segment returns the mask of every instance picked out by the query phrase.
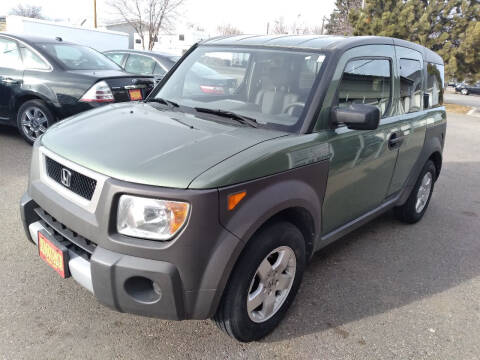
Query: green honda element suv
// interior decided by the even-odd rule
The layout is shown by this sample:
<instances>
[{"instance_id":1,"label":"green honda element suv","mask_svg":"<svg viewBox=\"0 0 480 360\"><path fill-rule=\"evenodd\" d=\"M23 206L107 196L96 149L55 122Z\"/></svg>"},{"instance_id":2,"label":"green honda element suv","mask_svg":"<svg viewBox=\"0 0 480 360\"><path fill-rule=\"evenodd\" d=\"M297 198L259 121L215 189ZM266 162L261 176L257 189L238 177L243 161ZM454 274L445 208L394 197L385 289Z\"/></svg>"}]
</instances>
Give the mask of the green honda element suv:
<instances>
[{"instance_id":1,"label":"green honda element suv","mask_svg":"<svg viewBox=\"0 0 480 360\"><path fill-rule=\"evenodd\" d=\"M145 101L113 104L76 115L51 127L34 145L28 190L21 200L22 217L29 239L38 246L39 256L64 278L71 276L102 303L118 311L175 320L213 318L222 330L240 341L260 340L280 323L298 291L306 265L315 252L391 208L402 222L415 223L423 217L441 169L447 117L443 105L444 63L437 54L421 46L397 39L378 37L294 36L236 36L210 39L193 46L167 74Z\"/></svg>"}]
</instances>

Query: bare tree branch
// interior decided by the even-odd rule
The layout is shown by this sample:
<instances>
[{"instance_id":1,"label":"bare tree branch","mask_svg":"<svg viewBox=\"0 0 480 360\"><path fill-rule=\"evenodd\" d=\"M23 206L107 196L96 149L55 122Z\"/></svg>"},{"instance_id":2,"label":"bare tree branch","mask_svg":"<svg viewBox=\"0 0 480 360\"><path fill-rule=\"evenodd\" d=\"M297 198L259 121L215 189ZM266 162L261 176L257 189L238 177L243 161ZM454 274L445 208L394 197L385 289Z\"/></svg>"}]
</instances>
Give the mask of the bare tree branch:
<instances>
[{"instance_id":1,"label":"bare tree branch","mask_svg":"<svg viewBox=\"0 0 480 360\"><path fill-rule=\"evenodd\" d=\"M15 15L32 18L43 19L45 19L44 18L42 14L42 8L41 6L31 5L24 5L20 4L14 8L11 9L10 14Z\"/></svg>"},{"instance_id":2,"label":"bare tree branch","mask_svg":"<svg viewBox=\"0 0 480 360\"><path fill-rule=\"evenodd\" d=\"M217 33L220 35L226 36L233 35L238 35L242 34L242 31L236 27L231 24L222 24L224 25L219 25L217 28Z\"/></svg>"},{"instance_id":3,"label":"bare tree branch","mask_svg":"<svg viewBox=\"0 0 480 360\"><path fill-rule=\"evenodd\" d=\"M110 0L108 3L123 20L130 25L141 38L143 49L147 46L148 50L152 50L158 38L158 34L162 31L168 31L173 28L173 24L178 15L178 8L187 0ZM148 44L145 43L145 36L148 40Z\"/></svg>"}]
</instances>

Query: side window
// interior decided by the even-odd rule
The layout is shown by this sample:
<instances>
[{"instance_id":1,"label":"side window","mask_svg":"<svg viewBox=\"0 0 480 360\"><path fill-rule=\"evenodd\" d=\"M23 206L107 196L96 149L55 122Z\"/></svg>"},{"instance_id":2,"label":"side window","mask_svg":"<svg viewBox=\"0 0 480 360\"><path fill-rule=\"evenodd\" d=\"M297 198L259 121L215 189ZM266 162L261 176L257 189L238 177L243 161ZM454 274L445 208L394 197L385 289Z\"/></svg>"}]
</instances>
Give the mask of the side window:
<instances>
[{"instance_id":1,"label":"side window","mask_svg":"<svg viewBox=\"0 0 480 360\"><path fill-rule=\"evenodd\" d=\"M400 104L404 113L419 111L421 110L422 88L422 69L421 62L417 60L400 58Z\"/></svg>"},{"instance_id":2,"label":"side window","mask_svg":"<svg viewBox=\"0 0 480 360\"><path fill-rule=\"evenodd\" d=\"M19 50L15 41L3 38L0 38L0 67L7 68L16 69L21 67L21 59L20 55Z\"/></svg>"},{"instance_id":3,"label":"side window","mask_svg":"<svg viewBox=\"0 0 480 360\"><path fill-rule=\"evenodd\" d=\"M22 55L24 67L25 69L42 70L49 70L50 66L35 53L31 50L25 47L21 47L20 50Z\"/></svg>"},{"instance_id":4,"label":"side window","mask_svg":"<svg viewBox=\"0 0 480 360\"><path fill-rule=\"evenodd\" d=\"M130 54L126 62L125 67L125 71L136 74L146 74L150 75L153 74L154 66L155 68L156 62L152 58L140 55Z\"/></svg>"},{"instance_id":5,"label":"side window","mask_svg":"<svg viewBox=\"0 0 480 360\"><path fill-rule=\"evenodd\" d=\"M366 58L364 59L356 59L348 62L343 73L337 96L338 96L337 102L339 106L347 106L351 104L358 103L368 104L377 106L380 110L382 118L384 116L391 101L391 86L392 82L391 75L391 62L386 59L376 59Z\"/></svg>"},{"instance_id":6,"label":"side window","mask_svg":"<svg viewBox=\"0 0 480 360\"><path fill-rule=\"evenodd\" d=\"M165 75L166 71L157 63L156 63L153 74L158 76L162 76Z\"/></svg>"},{"instance_id":7,"label":"side window","mask_svg":"<svg viewBox=\"0 0 480 360\"><path fill-rule=\"evenodd\" d=\"M106 53L108 54L104 54L113 61L120 66L124 65L123 64L124 58L125 58L125 54L121 53Z\"/></svg>"},{"instance_id":8,"label":"side window","mask_svg":"<svg viewBox=\"0 0 480 360\"><path fill-rule=\"evenodd\" d=\"M443 103L444 72L444 67L445 66L431 63L428 63L427 68L427 82L424 97L425 108L430 108L442 105Z\"/></svg>"}]
</instances>

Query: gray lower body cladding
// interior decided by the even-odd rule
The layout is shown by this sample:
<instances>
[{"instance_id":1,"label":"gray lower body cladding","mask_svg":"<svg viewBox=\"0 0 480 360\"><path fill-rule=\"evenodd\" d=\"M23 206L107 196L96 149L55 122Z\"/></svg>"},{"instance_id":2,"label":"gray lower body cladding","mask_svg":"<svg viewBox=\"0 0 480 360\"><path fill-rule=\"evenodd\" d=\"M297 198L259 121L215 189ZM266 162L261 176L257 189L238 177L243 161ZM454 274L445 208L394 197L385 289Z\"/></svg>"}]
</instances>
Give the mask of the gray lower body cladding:
<instances>
[{"instance_id":1,"label":"gray lower body cladding","mask_svg":"<svg viewBox=\"0 0 480 360\"><path fill-rule=\"evenodd\" d=\"M168 319L205 319L213 316L219 303L231 272L245 244L264 222L284 209L301 207L311 214L311 234L312 249L315 235L320 233L321 206L328 172L328 161L323 161L227 188L206 190L171 189L129 183L112 179L105 180L95 206L87 208L68 199L62 192L46 183L38 162L39 152L34 150L29 188L21 202L21 215L26 230L30 237L29 227L33 224L49 227L58 236L61 232L76 234L92 243L90 254L74 254L88 259L88 271L94 294L100 302L118 311ZM188 201L191 206L191 214L187 224L173 240L165 242L133 238L121 235L116 230L116 210L119 199L122 194L173 200ZM233 211L226 210L228 194L243 190L249 194ZM47 223L38 215L44 213L58 226Z\"/></svg>"}]
</instances>

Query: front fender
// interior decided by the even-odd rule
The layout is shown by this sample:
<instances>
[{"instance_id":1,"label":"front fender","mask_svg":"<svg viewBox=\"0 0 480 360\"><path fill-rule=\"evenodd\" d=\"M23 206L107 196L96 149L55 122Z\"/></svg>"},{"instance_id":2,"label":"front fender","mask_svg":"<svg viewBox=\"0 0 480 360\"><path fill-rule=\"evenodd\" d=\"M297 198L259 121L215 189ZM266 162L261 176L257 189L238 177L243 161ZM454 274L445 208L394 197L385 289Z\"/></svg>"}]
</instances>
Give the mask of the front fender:
<instances>
[{"instance_id":1,"label":"front fender","mask_svg":"<svg viewBox=\"0 0 480 360\"><path fill-rule=\"evenodd\" d=\"M321 224L321 210L327 182L329 162L326 160L297 168L278 174L219 189L219 207L220 223L229 231L246 243L259 228L268 220L283 210L291 208L303 208L309 212L314 222L314 231L316 235L320 234ZM241 191L246 191L246 195L233 210L228 211L228 196Z\"/></svg>"}]
</instances>

